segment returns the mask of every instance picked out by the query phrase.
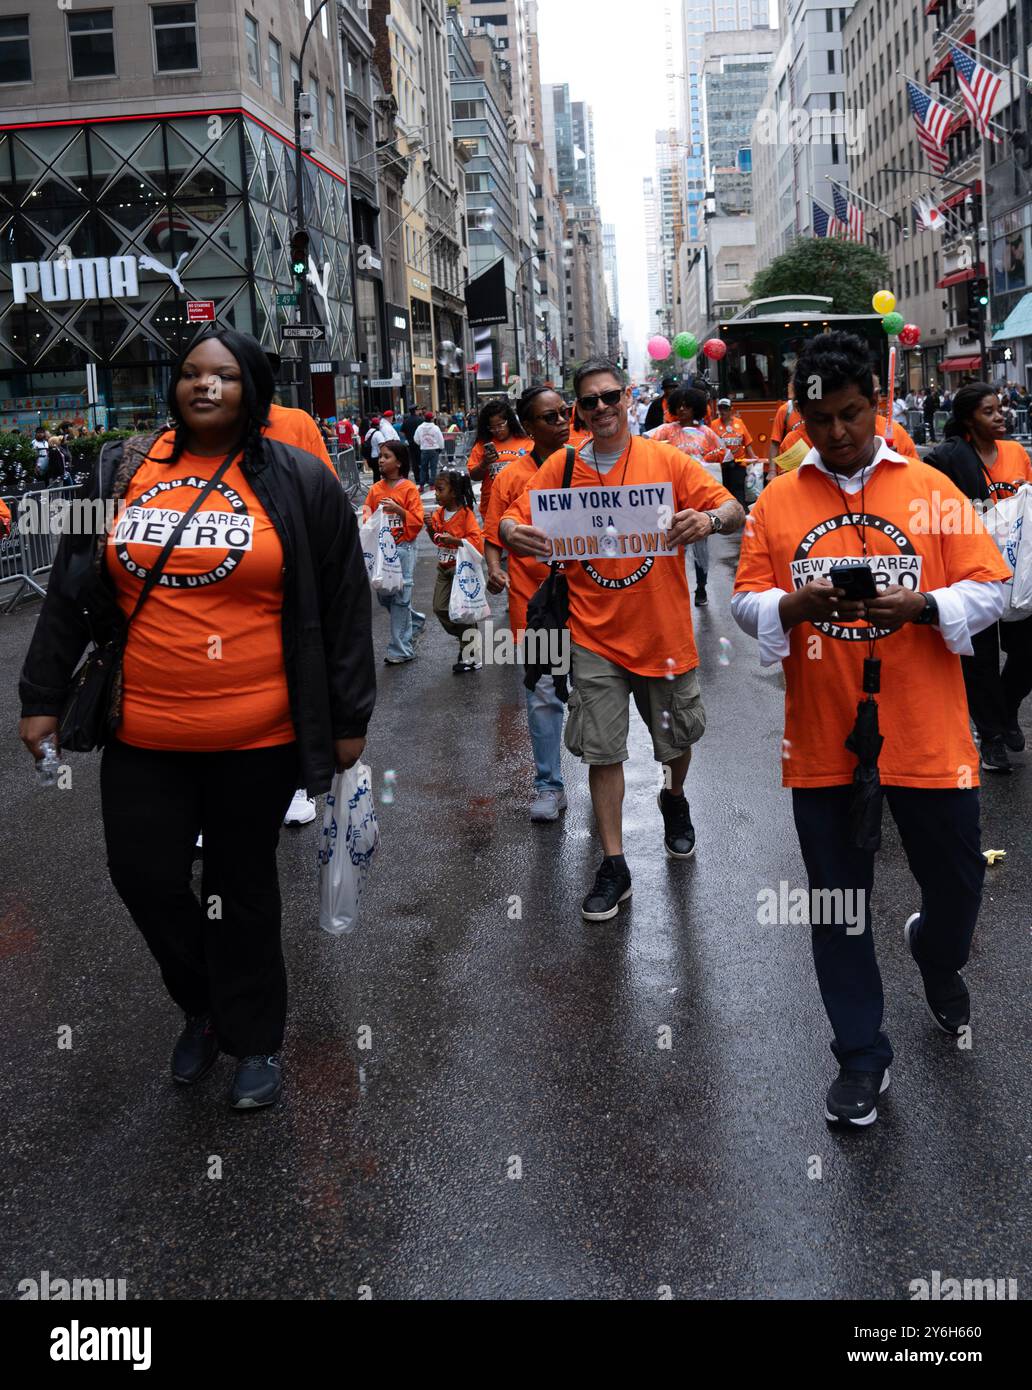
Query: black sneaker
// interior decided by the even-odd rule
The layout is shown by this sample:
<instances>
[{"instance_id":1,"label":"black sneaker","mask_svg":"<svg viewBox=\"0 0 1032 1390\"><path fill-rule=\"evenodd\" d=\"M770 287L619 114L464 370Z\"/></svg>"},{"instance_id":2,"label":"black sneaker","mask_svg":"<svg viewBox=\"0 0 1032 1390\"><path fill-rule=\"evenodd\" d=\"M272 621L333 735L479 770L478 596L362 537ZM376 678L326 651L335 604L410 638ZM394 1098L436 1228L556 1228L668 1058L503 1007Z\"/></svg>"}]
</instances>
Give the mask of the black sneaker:
<instances>
[{"instance_id":1,"label":"black sneaker","mask_svg":"<svg viewBox=\"0 0 1032 1390\"><path fill-rule=\"evenodd\" d=\"M827 1094L825 1116L828 1123L859 1126L868 1126L877 1120L877 1102L879 1095L887 1089L890 1083L889 1070L879 1071L858 1071L841 1067L838 1078L833 1082Z\"/></svg>"},{"instance_id":2,"label":"black sneaker","mask_svg":"<svg viewBox=\"0 0 1032 1390\"><path fill-rule=\"evenodd\" d=\"M210 1072L219 1054L219 1046L210 1015L186 1016L186 1024L175 1046L172 1056L171 1067L173 1080L183 1086L197 1082Z\"/></svg>"},{"instance_id":3,"label":"black sneaker","mask_svg":"<svg viewBox=\"0 0 1032 1390\"><path fill-rule=\"evenodd\" d=\"M667 854L676 859L687 859L694 856L696 837L691 821L688 802L683 795L676 797L670 792L662 790L657 801L664 819L664 841Z\"/></svg>"},{"instance_id":4,"label":"black sneaker","mask_svg":"<svg viewBox=\"0 0 1032 1390\"><path fill-rule=\"evenodd\" d=\"M1012 752L1023 752L1027 746L1025 736L1016 721L1013 726L1005 730L1003 737L1003 741L1007 749Z\"/></svg>"},{"instance_id":5,"label":"black sneaker","mask_svg":"<svg viewBox=\"0 0 1032 1390\"><path fill-rule=\"evenodd\" d=\"M454 674L461 675L474 672L482 669L482 661L477 661L471 662L459 661L454 663L452 669Z\"/></svg>"},{"instance_id":6,"label":"black sneaker","mask_svg":"<svg viewBox=\"0 0 1032 1390\"><path fill-rule=\"evenodd\" d=\"M970 1023L970 995L962 976L957 971L942 980L931 982L925 978L922 971L922 977L927 1007L935 1023L944 1032L955 1037ZM916 960L913 943L913 933L920 914L915 912L908 918L904 929L907 946Z\"/></svg>"},{"instance_id":7,"label":"black sneaker","mask_svg":"<svg viewBox=\"0 0 1032 1390\"><path fill-rule=\"evenodd\" d=\"M695 592L695 601L697 607L708 606L708 599L707 592L705 587L698 587Z\"/></svg>"},{"instance_id":8,"label":"black sneaker","mask_svg":"<svg viewBox=\"0 0 1032 1390\"><path fill-rule=\"evenodd\" d=\"M238 1061L229 1097L231 1106L237 1109L248 1109L265 1107L273 1104L280 1097L282 1082L282 1069L280 1055L253 1055Z\"/></svg>"},{"instance_id":9,"label":"black sneaker","mask_svg":"<svg viewBox=\"0 0 1032 1390\"><path fill-rule=\"evenodd\" d=\"M1009 758L1007 744L1002 736L991 740L982 740L980 746L980 761L982 769L990 772L1003 773L1011 773L1012 765Z\"/></svg>"},{"instance_id":10,"label":"black sneaker","mask_svg":"<svg viewBox=\"0 0 1032 1390\"><path fill-rule=\"evenodd\" d=\"M630 898L632 894L631 878L622 855L604 858L595 878L593 887L582 903L582 917L588 921L604 921L612 919L618 914L619 904Z\"/></svg>"}]
</instances>

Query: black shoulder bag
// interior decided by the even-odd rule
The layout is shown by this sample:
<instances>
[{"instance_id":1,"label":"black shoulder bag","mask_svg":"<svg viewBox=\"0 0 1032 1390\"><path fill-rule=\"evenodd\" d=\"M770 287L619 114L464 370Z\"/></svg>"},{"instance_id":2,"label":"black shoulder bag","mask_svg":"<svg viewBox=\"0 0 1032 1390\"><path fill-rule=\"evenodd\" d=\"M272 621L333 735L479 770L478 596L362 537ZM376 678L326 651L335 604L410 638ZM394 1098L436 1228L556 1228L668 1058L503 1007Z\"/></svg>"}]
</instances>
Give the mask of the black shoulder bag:
<instances>
[{"instance_id":1,"label":"black shoulder bag","mask_svg":"<svg viewBox=\"0 0 1032 1390\"><path fill-rule=\"evenodd\" d=\"M131 613L114 636L95 644L73 677L70 691L59 718L58 741L62 749L85 752L100 748L112 737L120 721L122 664L130 626L160 578L169 558L189 523L221 480L240 451L235 447L201 491L178 523L155 562L147 572L140 594Z\"/></svg>"},{"instance_id":2,"label":"black shoulder bag","mask_svg":"<svg viewBox=\"0 0 1032 1390\"><path fill-rule=\"evenodd\" d=\"M569 599L568 582L560 563L552 562L548 576L528 604L525 654L531 653L538 656L556 651L558 639L552 638L551 633L565 631L569 617ZM531 663L528 659L525 663L524 686L532 691L543 676L552 676L556 693L563 703L567 702L569 694L568 673L558 673L549 661ZM577 450L567 444L562 488L570 488Z\"/></svg>"}]
</instances>

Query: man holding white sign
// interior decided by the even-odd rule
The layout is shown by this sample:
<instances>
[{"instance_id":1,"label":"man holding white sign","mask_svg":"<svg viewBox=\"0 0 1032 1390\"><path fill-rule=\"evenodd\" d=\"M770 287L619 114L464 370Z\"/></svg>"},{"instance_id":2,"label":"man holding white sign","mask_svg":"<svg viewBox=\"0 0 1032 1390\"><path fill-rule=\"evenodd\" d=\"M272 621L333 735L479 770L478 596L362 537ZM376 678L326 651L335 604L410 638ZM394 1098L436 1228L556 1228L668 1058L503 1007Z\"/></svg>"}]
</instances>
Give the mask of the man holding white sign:
<instances>
[{"instance_id":1,"label":"man holding white sign","mask_svg":"<svg viewBox=\"0 0 1032 1390\"><path fill-rule=\"evenodd\" d=\"M562 487L566 451L551 456L501 520L501 539L513 553L542 560L541 579L550 560L563 563L569 587L573 685L566 734L567 747L588 765L592 801L605 856L581 911L586 921L609 921L631 894L631 879L622 850L622 812L630 698L651 732L655 757L665 766L665 788L659 796L668 854L686 860L695 852L695 834L683 788L693 746L705 730L683 547L717 531L734 532L744 523L744 510L698 463L666 444L631 435L628 420L631 395L620 367L599 358L583 364L573 379L579 412L593 435L578 451L569 490Z\"/></svg>"}]
</instances>

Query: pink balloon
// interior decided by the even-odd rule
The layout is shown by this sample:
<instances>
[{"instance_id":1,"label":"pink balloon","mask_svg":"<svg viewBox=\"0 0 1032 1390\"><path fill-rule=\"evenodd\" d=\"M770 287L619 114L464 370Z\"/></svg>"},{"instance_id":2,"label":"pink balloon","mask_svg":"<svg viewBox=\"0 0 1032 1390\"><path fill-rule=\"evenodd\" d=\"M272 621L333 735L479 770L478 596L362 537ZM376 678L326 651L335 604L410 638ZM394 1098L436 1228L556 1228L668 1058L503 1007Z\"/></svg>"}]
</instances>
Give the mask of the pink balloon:
<instances>
[{"instance_id":1,"label":"pink balloon","mask_svg":"<svg viewBox=\"0 0 1032 1390\"><path fill-rule=\"evenodd\" d=\"M663 361L671 356L672 349L669 340L661 335L656 335L649 340L647 348L650 358L655 361Z\"/></svg>"},{"instance_id":2,"label":"pink balloon","mask_svg":"<svg viewBox=\"0 0 1032 1390\"><path fill-rule=\"evenodd\" d=\"M727 346L725 342L718 338L711 338L704 343L703 348L703 352L707 358L716 361L723 359L727 351Z\"/></svg>"}]
</instances>

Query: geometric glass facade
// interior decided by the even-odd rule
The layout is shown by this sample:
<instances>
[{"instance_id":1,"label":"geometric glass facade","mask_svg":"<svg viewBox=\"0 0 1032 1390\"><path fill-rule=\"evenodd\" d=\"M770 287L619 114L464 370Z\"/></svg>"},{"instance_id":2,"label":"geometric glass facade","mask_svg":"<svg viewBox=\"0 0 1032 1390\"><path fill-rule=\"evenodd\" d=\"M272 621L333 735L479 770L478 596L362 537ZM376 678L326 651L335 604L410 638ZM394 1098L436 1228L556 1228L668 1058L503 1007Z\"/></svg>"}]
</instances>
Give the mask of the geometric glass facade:
<instances>
[{"instance_id":1,"label":"geometric glass facade","mask_svg":"<svg viewBox=\"0 0 1032 1390\"><path fill-rule=\"evenodd\" d=\"M0 131L0 424L29 423L29 415L78 419L86 414L86 365L96 366L98 423L123 424L138 416L161 420L171 362L205 325L187 322L187 300L214 300L216 323L251 334L285 359L281 380L290 380L295 346L280 340L280 327L296 318L296 309L277 306L276 295L295 290L288 257L295 187L293 148L249 116L225 113L33 126ZM348 191L345 183L306 158L306 202L311 254L318 282L309 281L310 319L326 328L326 341L313 344L312 360L335 360L346 374L354 346L348 235ZM109 286L103 261L130 256L137 282ZM31 263L16 296L11 267L14 262ZM100 266L87 273L75 263L101 257Z\"/></svg>"}]
</instances>

